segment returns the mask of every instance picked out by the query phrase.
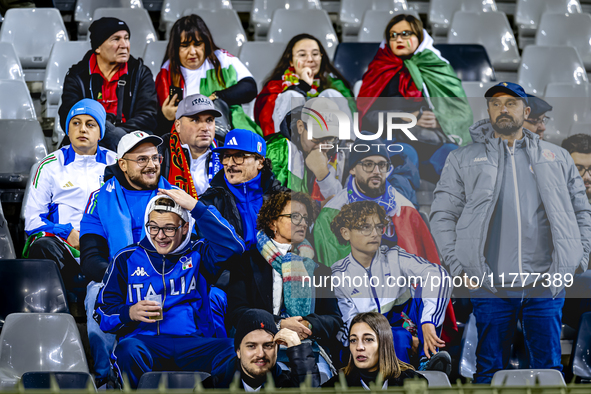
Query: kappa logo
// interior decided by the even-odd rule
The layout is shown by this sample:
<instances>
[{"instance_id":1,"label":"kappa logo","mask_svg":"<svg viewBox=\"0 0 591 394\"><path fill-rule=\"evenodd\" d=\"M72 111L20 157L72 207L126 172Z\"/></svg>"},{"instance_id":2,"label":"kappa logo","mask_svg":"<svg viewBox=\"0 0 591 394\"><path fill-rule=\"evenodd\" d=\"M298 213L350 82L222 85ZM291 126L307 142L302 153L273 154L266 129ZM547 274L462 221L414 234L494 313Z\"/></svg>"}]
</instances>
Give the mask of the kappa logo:
<instances>
[{"instance_id":1,"label":"kappa logo","mask_svg":"<svg viewBox=\"0 0 591 394\"><path fill-rule=\"evenodd\" d=\"M236 146L238 145L237 141L235 137L233 137L227 144L226 142L226 146Z\"/></svg>"},{"instance_id":2,"label":"kappa logo","mask_svg":"<svg viewBox=\"0 0 591 394\"><path fill-rule=\"evenodd\" d=\"M149 274L146 273L144 269L144 267L137 267L135 271L133 272L131 276L148 276L149 278Z\"/></svg>"},{"instance_id":3,"label":"kappa logo","mask_svg":"<svg viewBox=\"0 0 591 394\"><path fill-rule=\"evenodd\" d=\"M74 187L74 184L70 181L67 182L67 183L62 186L62 188L69 188Z\"/></svg>"},{"instance_id":4,"label":"kappa logo","mask_svg":"<svg viewBox=\"0 0 591 394\"><path fill-rule=\"evenodd\" d=\"M200 105L204 104L207 105L211 105L211 101L209 99L201 97L200 97L198 98L197 98L192 101L192 105Z\"/></svg>"},{"instance_id":5,"label":"kappa logo","mask_svg":"<svg viewBox=\"0 0 591 394\"><path fill-rule=\"evenodd\" d=\"M481 157L480 158L476 158L475 157L474 162L481 162L488 161L487 157Z\"/></svg>"}]
</instances>

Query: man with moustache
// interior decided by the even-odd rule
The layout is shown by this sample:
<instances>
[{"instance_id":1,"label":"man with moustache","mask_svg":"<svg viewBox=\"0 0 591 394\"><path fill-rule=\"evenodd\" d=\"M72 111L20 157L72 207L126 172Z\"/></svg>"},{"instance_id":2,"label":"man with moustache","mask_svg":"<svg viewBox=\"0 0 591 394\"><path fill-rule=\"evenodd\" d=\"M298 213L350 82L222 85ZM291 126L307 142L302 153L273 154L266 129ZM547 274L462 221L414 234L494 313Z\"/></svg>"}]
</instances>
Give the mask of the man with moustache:
<instances>
[{"instance_id":1,"label":"man with moustache","mask_svg":"<svg viewBox=\"0 0 591 394\"><path fill-rule=\"evenodd\" d=\"M111 379L109 359L115 340L115 335L103 333L93 318L94 305L106 270L118 251L130 245L138 242L145 236L144 213L150 199L156 195L158 189L171 189L171 185L159 175L162 158L157 149L162 142L161 138L141 131L137 131L126 135L119 142L117 152L118 162L105 169L105 184L90 195L80 226L80 259L82 272L91 281L87 288L85 303L88 324L87 329L96 372L97 388Z\"/></svg>"},{"instance_id":2,"label":"man with moustache","mask_svg":"<svg viewBox=\"0 0 591 394\"><path fill-rule=\"evenodd\" d=\"M504 81L485 92L490 120L482 120L473 125L470 130L474 143L450 152L435 191L431 214L431 228L450 274L454 276L465 274L466 285L469 289L478 331L476 383L489 383L495 372L508 367L513 335L520 319L529 355L529 368L562 370L560 336L565 283L576 273L587 269L591 242L591 207L587 199L583 182L572 159L566 150L544 141L522 126L530 113L528 97L521 86ZM481 281L479 288L472 280L475 276Z\"/></svg>"}]
</instances>

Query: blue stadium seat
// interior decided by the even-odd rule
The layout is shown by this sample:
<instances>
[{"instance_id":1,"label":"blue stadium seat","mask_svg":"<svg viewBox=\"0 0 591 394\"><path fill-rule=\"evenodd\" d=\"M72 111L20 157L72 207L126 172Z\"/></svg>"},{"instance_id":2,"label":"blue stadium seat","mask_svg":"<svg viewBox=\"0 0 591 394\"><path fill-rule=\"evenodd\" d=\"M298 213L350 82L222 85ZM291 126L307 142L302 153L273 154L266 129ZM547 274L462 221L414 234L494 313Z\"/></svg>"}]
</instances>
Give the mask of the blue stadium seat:
<instances>
[{"instance_id":1,"label":"blue stadium seat","mask_svg":"<svg viewBox=\"0 0 591 394\"><path fill-rule=\"evenodd\" d=\"M439 50L442 56L449 61L460 79L464 81L491 82L496 80L495 73L487 52L484 46L477 44L437 44L433 46Z\"/></svg>"},{"instance_id":2,"label":"blue stadium seat","mask_svg":"<svg viewBox=\"0 0 591 394\"><path fill-rule=\"evenodd\" d=\"M369 43L347 42L338 45L334 58L333 64L343 75L352 87L357 81L361 80L369 64L373 59L379 47L379 43Z\"/></svg>"},{"instance_id":3,"label":"blue stadium seat","mask_svg":"<svg viewBox=\"0 0 591 394\"><path fill-rule=\"evenodd\" d=\"M51 377L53 377L60 389L87 389L89 384L96 392L96 389L94 379L89 373L83 372L26 372L21 376L21 381L25 389L51 389Z\"/></svg>"},{"instance_id":4,"label":"blue stadium seat","mask_svg":"<svg viewBox=\"0 0 591 394\"><path fill-rule=\"evenodd\" d=\"M157 389L162 379L166 379L165 388L168 389L193 389L198 382L201 382L210 377L210 374L203 372L149 372L142 375L138 384L138 389Z\"/></svg>"}]
</instances>

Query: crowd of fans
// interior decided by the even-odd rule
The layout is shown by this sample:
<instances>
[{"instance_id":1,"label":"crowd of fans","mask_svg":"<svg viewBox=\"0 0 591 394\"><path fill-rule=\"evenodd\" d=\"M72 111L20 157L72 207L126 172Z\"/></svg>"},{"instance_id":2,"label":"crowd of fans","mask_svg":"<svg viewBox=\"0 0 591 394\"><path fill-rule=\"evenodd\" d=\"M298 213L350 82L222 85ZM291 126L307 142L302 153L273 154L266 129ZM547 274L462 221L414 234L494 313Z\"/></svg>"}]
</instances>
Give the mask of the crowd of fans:
<instances>
[{"instance_id":1,"label":"crowd of fans","mask_svg":"<svg viewBox=\"0 0 591 394\"><path fill-rule=\"evenodd\" d=\"M67 73L59 115L68 138L62 147L41 161L26 203L26 257L53 259L59 266L67 289L80 274L86 278L87 328L98 386L121 384L125 373L134 389L145 372L162 370L202 371L212 374L206 385L226 388L238 373L241 387L253 391L265 385L269 371L276 387L295 387L311 373L313 386L334 386L341 367L349 385L367 387L379 377L385 386L400 385L405 378L422 378L415 370L451 371L451 357L444 349L458 333L450 298L458 276L470 292L479 334L475 382L490 383L493 373L508 367L512 337L520 320L528 347L530 368L561 368L560 334L567 276L589 293L587 270L591 241L591 136L573 135L559 147L542 140L550 105L538 97L528 96L519 85L503 82L485 92L490 118L475 123L459 79L418 19L410 15L395 16L386 27L383 41L363 80L358 100L353 99L349 84L334 67L320 41L307 33L292 38L259 95L253 75L238 59L217 46L204 20L191 14L174 23L161 70L155 79L142 61L129 55L129 27L117 18L99 18L90 27L91 50ZM341 141L337 121L316 116L338 110L352 119L358 111L362 136L380 131L382 111L406 112L414 117L413 138L402 132L378 140ZM422 179L437 182L429 226L417 209L416 193ZM588 307L588 298L577 300L575 321ZM254 120L240 106L255 99ZM402 149L392 152L384 147L395 144Z\"/></svg>"}]
</instances>

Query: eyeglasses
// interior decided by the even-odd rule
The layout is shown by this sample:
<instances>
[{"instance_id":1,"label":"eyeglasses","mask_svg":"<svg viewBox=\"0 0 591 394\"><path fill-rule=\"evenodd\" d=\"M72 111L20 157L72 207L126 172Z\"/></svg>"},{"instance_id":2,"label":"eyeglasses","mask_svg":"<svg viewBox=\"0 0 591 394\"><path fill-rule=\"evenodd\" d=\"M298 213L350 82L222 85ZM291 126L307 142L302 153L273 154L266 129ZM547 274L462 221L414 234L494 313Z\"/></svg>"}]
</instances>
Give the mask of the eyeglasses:
<instances>
[{"instance_id":1,"label":"eyeglasses","mask_svg":"<svg viewBox=\"0 0 591 394\"><path fill-rule=\"evenodd\" d=\"M374 227L378 235L384 235L386 230L386 226L382 224L370 225L372 224L365 224L358 227L353 228L357 230L362 234L362 235L367 236L371 235L373 233Z\"/></svg>"},{"instance_id":2,"label":"eyeglasses","mask_svg":"<svg viewBox=\"0 0 591 394\"><path fill-rule=\"evenodd\" d=\"M139 156L137 159L121 158L125 160L136 162L138 166L142 168L147 166L149 160L151 160L154 165L161 164L163 160L163 156L159 154L151 157L143 156Z\"/></svg>"},{"instance_id":3,"label":"eyeglasses","mask_svg":"<svg viewBox=\"0 0 591 394\"><path fill-rule=\"evenodd\" d=\"M299 213L293 213L291 214L282 214L278 216L281 217L287 217L291 219L292 224L297 225L295 226L300 225L302 221L305 221L307 225L311 222L308 221L310 220L308 216L305 216Z\"/></svg>"},{"instance_id":4,"label":"eyeglasses","mask_svg":"<svg viewBox=\"0 0 591 394\"><path fill-rule=\"evenodd\" d=\"M390 40L393 41L394 41L400 36L405 40L406 40L410 39L412 35L415 35L415 33L409 30L406 30L399 33L397 32L391 32L390 35Z\"/></svg>"},{"instance_id":5,"label":"eyeglasses","mask_svg":"<svg viewBox=\"0 0 591 394\"><path fill-rule=\"evenodd\" d=\"M541 118L529 119L524 119L528 122L536 126L541 124L542 122L545 126L552 118L547 116L542 116Z\"/></svg>"},{"instance_id":6,"label":"eyeglasses","mask_svg":"<svg viewBox=\"0 0 591 394\"><path fill-rule=\"evenodd\" d=\"M379 170L379 171L383 173L385 173L389 171L391 167L391 163L387 161L382 161L378 163L374 162L370 160L365 160L367 161L362 161L358 163L362 166L363 170L368 173L372 173L377 165Z\"/></svg>"},{"instance_id":7,"label":"eyeglasses","mask_svg":"<svg viewBox=\"0 0 591 394\"><path fill-rule=\"evenodd\" d=\"M229 164L231 158L232 158L235 164L238 165L242 165L247 157L251 157L256 155L249 153L237 153L233 154L222 154L221 157L221 161L223 165L225 165Z\"/></svg>"},{"instance_id":8,"label":"eyeglasses","mask_svg":"<svg viewBox=\"0 0 591 394\"><path fill-rule=\"evenodd\" d=\"M173 237L176 233L182 226L183 225L181 225L177 227L159 227L155 225L147 224L145 226L148 231L150 235L154 236L158 235L161 230L162 230L165 236L169 237Z\"/></svg>"},{"instance_id":9,"label":"eyeglasses","mask_svg":"<svg viewBox=\"0 0 591 394\"><path fill-rule=\"evenodd\" d=\"M323 138L319 138L321 139L313 138L312 137L311 142L316 145L323 144L334 145L337 141L338 143L338 137L327 137Z\"/></svg>"},{"instance_id":10,"label":"eyeglasses","mask_svg":"<svg viewBox=\"0 0 591 394\"><path fill-rule=\"evenodd\" d=\"M584 177L588 171L591 176L591 167L587 168L584 168L586 167L580 165L576 165L577 168L581 177Z\"/></svg>"}]
</instances>

